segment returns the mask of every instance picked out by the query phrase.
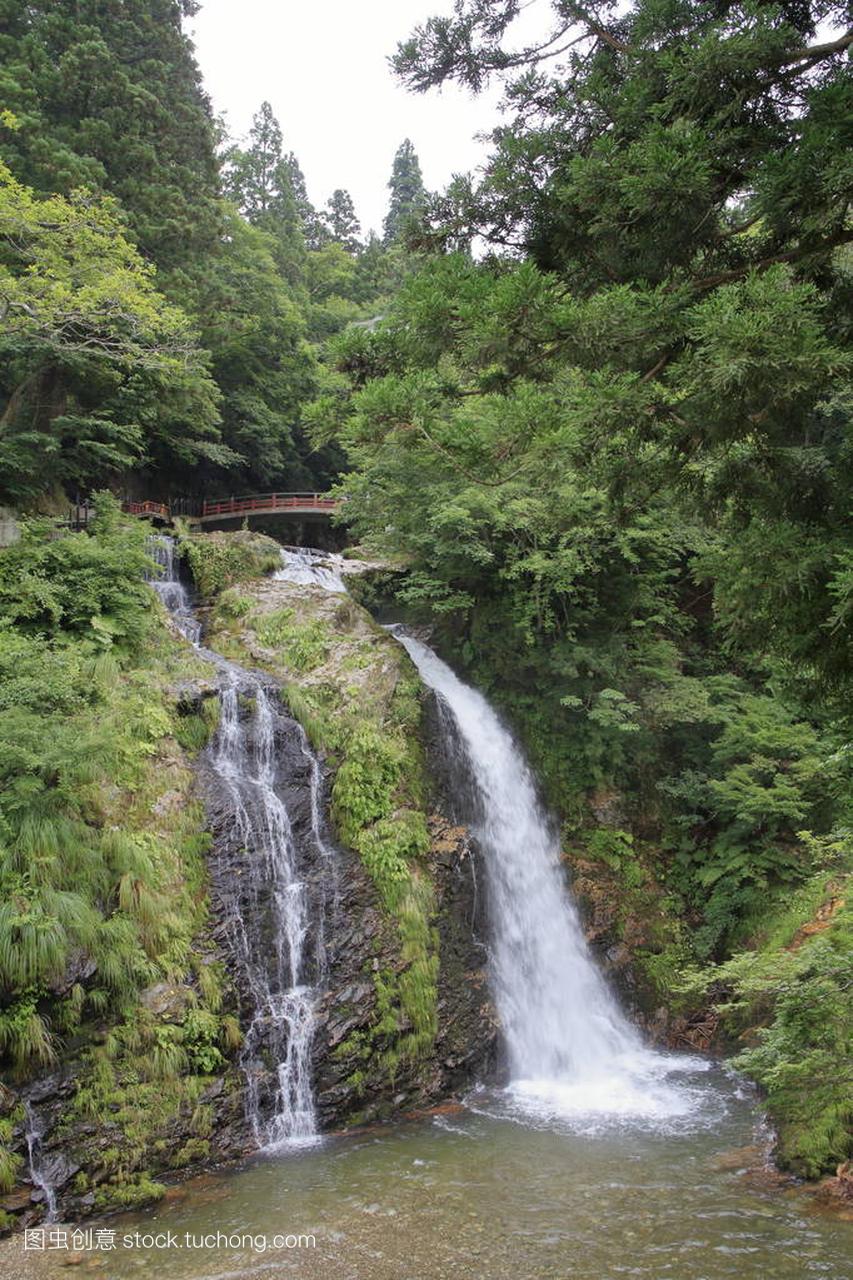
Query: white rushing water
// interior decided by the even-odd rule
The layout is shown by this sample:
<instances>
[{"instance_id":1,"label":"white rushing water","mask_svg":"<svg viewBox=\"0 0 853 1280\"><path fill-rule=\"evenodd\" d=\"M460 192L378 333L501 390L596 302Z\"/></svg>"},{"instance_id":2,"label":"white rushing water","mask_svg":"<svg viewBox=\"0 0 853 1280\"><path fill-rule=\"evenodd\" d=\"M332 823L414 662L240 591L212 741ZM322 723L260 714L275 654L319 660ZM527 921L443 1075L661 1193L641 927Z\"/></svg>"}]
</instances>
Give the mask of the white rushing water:
<instances>
[{"instance_id":1,"label":"white rushing water","mask_svg":"<svg viewBox=\"0 0 853 1280\"><path fill-rule=\"evenodd\" d=\"M230 945L240 973L242 993L252 1011L240 1054L247 1085L246 1110L256 1141L264 1149L315 1141L317 1134L311 1075L311 1053L318 988L325 976L324 920L325 901L316 904L319 913L313 921L304 870L308 861L317 857L327 863L320 877L322 889L334 883L333 852L322 826L322 771L299 724L283 716L271 688L263 678L200 646L201 629L186 588L178 576L173 540L153 537L148 548L162 572L152 583L181 631L221 673L219 724L206 760L228 802L223 835L235 849L245 850L246 865L239 875L229 874L219 886ZM279 741L285 727L308 787L309 833L300 843L295 837L289 811L279 792ZM269 1064L276 1074L272 1099L269 1095ZM308 946L313 927L315 946Z\"/></svg>"},{"instance_id":2,"label":"white rushing water","mask_svg":"<svg viewBox=\"0 0 853 1280\"><path fill-rule=\"evenodd\" d=\"M26 1128L25 1132L30 1180L43 1194L45 1205L44 1224L54 1223L57 1218L57 1200L56 1189L51 1181L42 1150L42 1139L44 1135L43 1121L29 1101L25 1099L24 1106Z\"/></svg>"},{"instance_id":3,"label":"white rushing water","mask_svg":"<svg viewBox=\"0 0 853 1280\"><path fill-rule=\"evenodd\" d=\"M314 1022L315 987L306 981L306 945L309 929L307 886L299 874L299 855L288 810L276 790L276 715L269 693L260 680L229 663L229 682L221 691L221 717L210 764L231 797L233 840L252 854L246 872L232 890L226 917L233 946L253 1010L240 1055L247 1079L247 1109L258 1144L264 1148L313 1139L317 1133L312 1093L310 1053ZM266 1053L276 1064L277 1086L271 1114L265 1118L260 1089L264 1074L259 1068ZM241 704L252 707L247 723Z\"/></svg>"},{"instance_id":4,"label":"white rushing water","mask_svg":"<svg viewBox=\"0 0 853 1280\"><path fill-rule=\"evenodd\" d=\"M344 562L343 557L336 553L309 548L284 547L282 551L282 567L273 574L273 578L298 584L312 584L334 593L346 593L347 589L341 571Z\"/></svg>"},{"instance_id":5,"label":"white rushing water","mask_svg":"<svg viewBox=\"0 0 853 1280\"><path fill-rule=\"evenodd\" d=\"M175 552L175 542L173 538L159 535L151 535L146 541L146 552L158 567L159 571L149 574L148 581L158 595L180 631L191 643L198 646L201 635L201 625L195 615L187 589L179 578Z\"/></svg>"},{"instance_id":6,"label":"white rushing water","mask_svg":"<svg viewBox=\"0 0 853 1280\"><path fill-rule=\"evenodd\" d=\"M645 1048L637 1031L624 1017L593 962L563 876L558 838L539 802L532 775L512 737L481 693L468 686L425 644L394 627L425 683L439 695L441 707L452 717L456 750L462 753L454 776L469 778L472 804L471 826L482 853L489 898L492 988L506 1043L512 1099L525 1111L543 1118L642 1118L665 1121L688 1114L697 1103L696 1091L666 1079L677 1071L702 1069L703 1060L657 1053Z\"/></svg>"}]
</instances>

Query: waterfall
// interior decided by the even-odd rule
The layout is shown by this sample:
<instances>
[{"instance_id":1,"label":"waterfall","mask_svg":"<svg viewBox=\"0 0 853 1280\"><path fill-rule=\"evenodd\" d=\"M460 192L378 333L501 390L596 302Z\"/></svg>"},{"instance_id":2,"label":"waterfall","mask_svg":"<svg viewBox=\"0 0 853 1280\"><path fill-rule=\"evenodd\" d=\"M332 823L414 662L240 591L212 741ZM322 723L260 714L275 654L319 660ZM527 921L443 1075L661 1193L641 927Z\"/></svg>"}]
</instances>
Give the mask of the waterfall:
<instances>
[{"instance_id":1,"label":"waterfall","mask_svg":"<svg viewBox=\"0 0 853 1280\"><path fill-rule=\"evenodd\" d=\"M29 1101L24 1100L25 1122L25 1138L27 1147L29 1175L33 1185L41 1191L44 1197L46 1211L44 1219L45 1224L55 1223L57 1216L57 1201L56 1190L50 1179L49 1172L43 1157L42 1145L43 1131L42 1124L35 1109Z\"/></svg>"},{"instance_id":2,"label":"waterfall","mask_svg":"<svg viewBox=\"0 0 853 1280\"><path fill-rule=\"evenodd\" d=\"M466 818L481 849L489 899L491 984L505 1039L512 1098L528 1111L547 1116L631 1116L659 1118L685 1114L695 1105L693 1091L667 1083L665 1077L676 1071L695 1068L698 1061L646 1050L636 1029L624 1017L592 960L562 873L558 837L537 796L534 780L514 739L483 696L462 682L425 644L393 627L427 685L435 691L454 732L446 734L449 749L461 754L454 771L457 780L469 781Z\"/></svg>"},{"instance_id":3,"label":"waterfall","mask_svg":"<svg viewBox=\"0 0 853 1280\"><path fill-rule=\"evenodd\" d=\"M292 582L298 584L312 584L334 593L346 593L347 589L341 574L341 568L344 562L343 557L336 553L329 553L313 548L282 547L282 567L273 575L274 579Z\"/></svg>"},{"instance_id":4,"label":"waterfall","mask_svg":"<svg viewBox=\"0 0 853 1280\"><path fill-rule=\"evenodd\" d=\"M146 552L155 563L156 569L148 574L147 579L172 617L181 633L194 645L198 645L201 637L201 624L194 614L189 594L178 574L175 552L175 542L173 538L160 535L150 535L146 540Z\"/></svg>"},{"instance_id":5,"label":"waterfall","mask_svg":"<svg viewBox=\"0 0 853 1280\"><path fill-rule=\"evenodd\" d=\"M306 974L306 945L309 931L308 888L300 873L300 854L287 807L276 790L278 721L280 717L262 680L229 664L228 681L221 691L221 722L212 748L210 765L230 797L233 842L251 853L245 872L223 890L231 944L253 1011L241 1054L247 1082L247 1108L256 1139L262 1148L311 1139L316 1133L310 1071L315 991ZM260 1085L264 1078L263 1061L266 1054L275 1064L276 1085L271 1117L264 1119ZM251 712L247 722L243 715L245 706Z\"/></svg>"},{"instance_id":6,"label":"waterfall","mask_svg":"<svg viewBox=\"0 0 853 1280\"><path fill-rule=\"evenodd\" d=\"M311 1050L318 990L326 975L324 937L325 893L333 878L334 852L323 829L323 774L301 727L281 710L272 682L200 646L201 627L177 572L174 543L170 538L155 537L149 547L162 573L151 582L182 632L220 672L220 723L202 762L210 793L215 793L220 840L239 852L240 867L229 865L216 886L224 911L225 929L238 972L240 992L251 1009L239 1060L246 1079L246 1111L257 1145L266 1149L315 1140L316 1125L311 1076ZM300 786L303 776L308 802L308 830L300 830L281 792ZM315 862L320 863L319 887L312 898L305 875ZM282 777L281 757L286 757L288 777Z\"/></svg>"}]
</instances>

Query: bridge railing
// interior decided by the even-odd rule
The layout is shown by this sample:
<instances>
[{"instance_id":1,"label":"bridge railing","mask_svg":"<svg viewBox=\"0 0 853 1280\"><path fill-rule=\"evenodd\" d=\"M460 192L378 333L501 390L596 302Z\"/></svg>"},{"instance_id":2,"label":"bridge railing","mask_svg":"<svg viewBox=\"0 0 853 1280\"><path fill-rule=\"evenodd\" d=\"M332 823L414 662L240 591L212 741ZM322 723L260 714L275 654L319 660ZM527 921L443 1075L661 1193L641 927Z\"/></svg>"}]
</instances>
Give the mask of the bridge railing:
<instances>
[{"instance_id":1,"label":"bridge railing","mask_svg":"<svg viewBox=\"0 0 853 1280\"><path fill-rule=\"evenodd\" d=\"M152 516L167 520L171 519L169 505L148 500L143 501L126 501L122 503L122 510L129 514L140 516Z\"/></svg>"},{"instance_id":2,"label":"bridge railing","mask_svg":"<svg viewBox=\"0 0 853 1280\"><path fill-rule=\"evenodd\" d=\"M181 515L196 519L210 517L292 510L330 512L339 506L341 500L319 492L276 492L276 493L244 495L211 500L188 498L171 499L168 504L149 500L122 500L121 507L124 512L142 518L152 518L168 522ZM69 508L68 517L62 523L74 529L85 529L94 515L94 508L86 501Z\"/></svg>"},{"instance_id":3,"label":"bridge railing","mask_svg":"<svg viewBox=\"0 0 853 1280\"><path fill-rule=\"evenodd\" d=\"M123 500L120 505L124 513L143 518L153 518L168 522L172 519L169 505L149 500L141 501ZM95 509L91 503L84 501L68 508L67 516L58 523L77 531L86 529L95 516Z\"/></svg>"},{"instance_id":4,"label":"bridge railing","mask_svg":"<svg viewBox=\"0 0 853 1280\"><path fill-rule=\"evenodd\" d=\"M320 511L332 511L339 505L339 500L317 492L289 492L249 495L202 501L200 517L293 509L314 509Z\"/></svg>"}]
</instances>

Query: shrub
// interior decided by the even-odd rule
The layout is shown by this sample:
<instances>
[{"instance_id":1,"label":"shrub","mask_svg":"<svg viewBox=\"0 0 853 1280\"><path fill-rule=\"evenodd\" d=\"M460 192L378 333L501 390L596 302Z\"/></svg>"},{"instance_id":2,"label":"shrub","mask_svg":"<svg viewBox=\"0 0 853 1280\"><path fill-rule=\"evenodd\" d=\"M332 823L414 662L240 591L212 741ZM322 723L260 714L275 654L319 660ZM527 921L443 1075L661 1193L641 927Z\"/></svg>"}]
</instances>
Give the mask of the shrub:
<instances>
[{"instance_id":1,"label":"shrub","mask_svg":"<svg viewBox=\"0 0 853 1280\"><path fill-rule=\"evenodd\" d=\"M190 534L183 532L179 535L180 550L186 557L196 586L203 597L211 598L239 583L260 577L277 569L281 562L280 548L273 540L260 534L245 533L229 534ZM233 596L230 607L234 607Z\"/></svg>"}]
</instances>

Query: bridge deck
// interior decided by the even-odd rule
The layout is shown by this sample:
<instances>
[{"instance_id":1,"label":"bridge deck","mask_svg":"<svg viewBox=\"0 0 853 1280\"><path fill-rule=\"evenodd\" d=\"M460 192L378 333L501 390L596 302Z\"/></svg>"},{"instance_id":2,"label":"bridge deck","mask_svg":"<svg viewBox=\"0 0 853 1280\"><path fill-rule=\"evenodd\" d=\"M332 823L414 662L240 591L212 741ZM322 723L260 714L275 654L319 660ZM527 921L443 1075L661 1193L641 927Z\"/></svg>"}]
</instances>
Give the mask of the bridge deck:
<instances>
[{"instance_id":1,"label":"bridge deck","mask_svg":"<svg viewBox=\"0 0 853 1280\"><path fill-rule=\"evenodd\" d=\"M341 504L339 500L322 493L289 493L259 494L200 501L179 499L169 504L148 500L122 502L122 510L128 514L170 524L180 515L193 525L241 519L253 514L263 515L276 514L295 518L308 517L329 517ZM68 518L61 523L77 529L85 528L94 516L94 509L86 502L70 509Z\"/></svg>"},{"instance_id":2,"label":"bridge deck","mask_svg":"<svg viewBox=\"0 0 853 1280\"><path fill-rule=\"evenodd\" d=\"M195 524L239 518L252 514L268 514L275 513L290 516L328 516L340 505L338 500L321 493L275 493L204 501L199 514L189 517Z\"/></svg>"}]
</instances>

